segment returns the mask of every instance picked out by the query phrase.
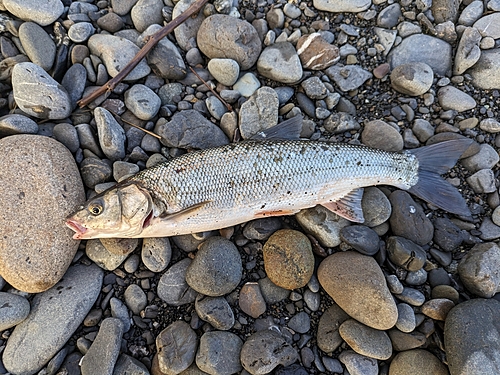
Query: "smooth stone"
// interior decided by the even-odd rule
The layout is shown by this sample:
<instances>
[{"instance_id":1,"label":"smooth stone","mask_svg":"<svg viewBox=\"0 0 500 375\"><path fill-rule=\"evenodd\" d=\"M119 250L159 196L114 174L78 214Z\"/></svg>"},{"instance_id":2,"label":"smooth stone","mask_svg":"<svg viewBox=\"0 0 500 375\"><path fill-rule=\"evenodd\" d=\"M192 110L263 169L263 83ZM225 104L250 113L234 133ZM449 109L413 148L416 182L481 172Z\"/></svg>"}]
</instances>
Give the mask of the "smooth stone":
<instances>
[{"instance_id":1,"label":"smooth stone","mask_svg":"<svg viewBox=\"0 0 500 375\"><path fill-rule=\"evenodd\" d=\"M481 297L490 298L498 292L500 288L500 248L494 243L488 243L477 244L463 257L458 266L457 270L461 280L469 291Z\"/></svg>"},{"instance_id":2,"label":"smooth stone","mask_svg":"<svg viewBox=\"0 0 500 375\"><path fill-rule=\"evenodd\" d=\"M385 28L390 29L398 25L399 18L402 16L401 8L400 4L396 3L388 6L382 9L379 13L377 17L377 26Z\"/></svg>"},{"instance_id":3,"label":"smooth stone","mask_svg":"<svg viewBox=\"0 0 500 375\"><path fill-rule=\"evenodd\" d=\"M440 24L449 21L456 22L458 15L459 8L460 4L460 0L433 0L430 8L435 19L436 24Z\"/></svg>"},{"instance_id":4,"label":"smooth stone","mask_svg":"<svg viewBox=\"0 0 500 375\"><path fill-rule=\"evenodd\" d=\"M196 299L195 306L196 312L201 319L211 324L215 329L224 331L232 328L235 322L234 314L227 300L223 297L210 297L199 295Z\"/></svg>"},{"instance_id":5,"label":"smooth stone","mask_svg":"<svg viewBox=\"0 0 500 375\"><path fill-rule=\"evenodd\" d=\"M158 121L153 131L167 141L166 147L171 147L191 149L202 149L220 146L230 143L228 139L221 129L203 116L202 114L195 110L186 110L175 113L170 122L162 123Z\"/></svg>"},{"instance_id":6,"label":"smooth stone","mask_svg":"<svg viewBox=\"0 0 500 375\"><path fill-rule=\"evenodd\" d=\"M124 27L124 22L122 18L117 14L115 9L113 9L114 12L106 14L98 19L96 22L97 26L98 26L102 29L107 31L111 33L114 33L120 30Z\"/></svg>"},{"instance_id":7,"label":"smooth stone","mask_svg":"<svg viewBox=\"0 0 500 375\"><path fill-rule=\"evenodd\" d=\"M216 14L208 17L204 20L199 28L197 35L197 41L199 49L210 58L229 58L235 60L239 65L242 70L248 70L255 64L261 53L261 43L256 30L249 22L226 15L220 14Z\"/></svg>"},{"instance_id":8,"label":"smooth stone","mask_svg":"<svg viewBox=\"0 0 500 375\"><path fill-rule=\"evenodd\" d=\"M238 373L242 368L239 358L243 342L236 334L230 332L218 331L204 333L201 337L199 347L196 356L196 363L199 369L210 374L231 374Z\"/></svg>"},{"instance_id":9,"label":"smooth stone","mask_svg":"<svg viewBox=\"0 0 500 375\"><path fill-rule=\"evenodd\" d=\"M141 287L136 284L132 284L127 287L124 293L125 302L128 307L135 315L139 315L146 306L148 301L147 302L147 297Z\"/></svg>"},{"instance_id":10,"label":"smooth stone","mask_svg":"<svg viewBox=\"0 0 500 375\"><path fill-rule=\"evenodd\" d=\"M400 294L396 294L395 296L402 301L407 303L413 306L421 306L425 301L425 295L421 292L418 290L412 288L406 287L405 286L403 290Z\"/></svg>"},{"instance_id":11,"label":"smooth stone","mask_svg":"<svg viewBox=\"0 0 500 375\"><path fill-rule=\"evenodd\" d=\"M435 356L426 350L420 349L414 349L399 353L395 356L390 365L389 372L390 375L407 375L415 373L442 375L447 375L448 373L446 366Z\"/></svg>"},{"instance_id":12,"label":"smooth stone","mask_svg":"<svg viewBox=\"0 0 500 375\"><path fill-rule=\"evenodd\" d=\"M391 357L392 353L392 346L389 337L385 332L371 328L353 319L349 319L342 323L339 328L339 334L350 347L357 353L374 359L385 360Z\"/></svg>"},{"instance_id":13,"label":"smooth stone","mask_svg":"<svg viewBox=\"0 0 500 375\"><path fill-rule=\"evenodd\" d=\"M123 128L109 111L101 107L97 107L94 111L95 121L97 126L99 142L102 150L108 159L114 161L122 159L125 157L125 140L126 142L125 132Z\"/></svg>"},{"instance_id":14,"label":"smooth stone","mask_svg":"<svg viewBox=\"0 0 500 375\"><path fill-rule=\"evenodd\" d=\"M121 254L121 255L113 253L106 249L102 242L98 239L93 239L87 241L85 252L88 257L95 263L100 267L105 270L112 271L119 267L127 257L127 254Z\"/></svg>"},{"instance_id":15,"label":"smooth stone","mask_svg":"<svg viewBox=\"0 0 500 375\"><path fill-rule=\"evenodd\" d=\"M37 294L31 302L31 311L27 318L15 327L9 338L3 354L3 362L8 371L14 374L33 374L37 372L63 347L83 321L95 302L100 292L103 278L103 271L95 265L88 266L76 265L69 268L65 275L63 280L47 291Z\"/></svg>"},{"instance_id":16,"label":"smooth stone","mask_svg":"<svg viewBox=\"0 0 500 375\"><path fill-rule=\"evenodd\" d=\"M462 232L458 226L453 223L450 219L446 218L436 218L434 221L435 230L433 239L436 244L443 250L451 252L457 249L461 244L465 238L466 234Z\"/></svg>"},{"instance_id":17,"label":"smooth stone","mask_svg":"<svg viewBox=\"0 0 500 375\"><path fill-rule=\"evenodd\" d=\"M351 12L358 13L356 12L361 12L367 9L371 6L372 2L371 0L351 0L339 2L334 2L327 0L313 0L313 5L315 9L321 10L334 13Z\"/></svg>"},{"instance_id":18,"label":"smooth stone","mask_svg":"<svg viewBox=\"0 0 500 375\"><path fill-rule=\"evenodd\" d=\"M32 63L36 64L46 71L49 71L53 65L56 53L56 45L44 29L36 23L32 22L26 22L21 24L18 31L20 40L23 47Z\"/></svg>"},{"instance_id":19,"label":"smooth stone","mask_svg":"<svg viewBox=\"0 0 500 375\"><path fill-rule=\"evenodd\" d=\"M280 218L274 217L267 217L269 218L264 218L253 220L247 223L243 229L243 234L245 238L253 240L266 240L274 233L282 227L282 223Z\"/></svg>"},{"instance_id":20,"label":"smooth stone","mask_svg":"<svg viewBox=\"0 0 500 375\"><path fill-rule=\"evenodd\" d=\"M117 255L127 255L134 251L138 247L139 239L133 238L103 238L99 240L108 252Z\"/></svg>"},{"instance_id":21,"label":"smooth stone","mask_svg":"<svg viewBox=\"0 0 500 375\"><path fill-rule=\"evenodd\" d=\"M113 375L148 375L150 374L147 368L143 363L136 359L126 354L120 354L116 363L113 371Z\"/></svg>"},{"instance_id":22,"label":"smooth stone","mask_svg":"<svg viewBox=\"0 0 500 375\"><path fill-rule=\"evenodd\" d=\"M150 26L154 24L163 24L162 9L164 5L163 2L155 0L138 0L136 4L132 8L130 14L132 21L134 26L137 31L142 32Z\"/></svg>"},{"instance_id":23,"label":"smooth stone","mask_svg":"<svg viewBox=\"0 0 500 375\"><path fill-rule=\"evenodd\" d=\"M80 176L72 155L61 143L47 137L32 135L15 135L0 139L0 183L4 190L1 199L4 208L0 220L2 231L2 240L0 244L0 275L12 286L23 291L33 293L41 292L50 288L62 278L77 251L79 242L72 239L72 231L62 224L67 216L79 205L84 202L85 196Z\"/></svg>"},{"instance_id":24,"label":"smooth stone","mask_svg":"<svg viewBox=\"0 0 500 375\"><path fill-rule=\"evenodd\" d=\"M159 111L161 104L161 100L151 89L144 85L140 84L135 84L130 89L125 92L124 99L125 104L130 111L139 119L147 121L152 119Z\"/></svg>"},{"instance_id":25,"label":"smooth stone","mask_svg":"<svg viewBox=\"0 0 500 375\"><path fill-rule=\"evenodd\" d=\"M272 80L287 84L292 84L298 82L302 77L303 73L301 61L293 45L289 42L277 42L265 48L260 55L257 62L257 69L260 74Z\"/></svg>"},{"instance_id":26,"label":"smooth stone","mask_svg":"<svg viewBox=\"0 0 500 375\"><path fill-rule=\"evenodd\" d=\"M10 293L0 292L0 307L1 311L0 320L0 331L3 331L13 327L22 322L28 315L30 311L30 304L28 300L22 296Z\"/></svg>"},{"instance_id":27,"label":"smooth stone","mask_svg":"<svg viewBox=\"0 0 500 375\"><path fill-rule=\"evenodd\" d=\"M386 195L381 190L376 187L368 187L364 189L363 196L361 204L365 221L363 224L368 227L373 228L385 223L390 217L392 210L390 202Z\"/></svg>"},{"instance_id":28,"label":"smooth stone","mask_svg":"<svg viewBox=\"0 0 500 375\"><path fill-rule=\"evenodd\" d=\"M198 31L202 23L206 17L202 10L195 15L189 18L184 22L174 29L174 33L177 43L184 51L188 51L191 49L196 47L196 40ZM196 0L181 0L176 3L172 12L172 21L176 18L190 7Z\"/></svg>"},{"instance_id":29,"label":"smooth stone","mask_svg":"<svg viewBox=\"0 0 500 375\"><path fill-rule=\"evenodd\" d=\"M399 132L392 126L381 120L374 120L366 122L361 137L362 143L370 147L381 149L388 151L401 151L404 145L403 138Z\"/></svg>"},{"instance_id":30,"label":"smooth stone","mask_svg":"<svg viewBox=\"0 0 500 375\"><path fill-rule=\"evenodd\" d=\"M393 69L390 76L392 88L401 93L412 96L417 96L422 95L428 91L432 85L434 76L432 69L429 65L421 62L410 62L410 63L399 65Z\"/></svg>"},{"instance_id":31,"label":"smooth stone","mask_svg":"<svg viewBox=\"0 0 500 375\"><path fill-rule=\"evenodd\" d=\"M343 340L339 332L339 328L342 323L350 318L338 305L332 305L325 310L325 311L321 316L318 324L317 335L317 344L320 349L326 353L332 353L342 344Z\"/></svg>"},{"instance_id":32,"label":"smooth stone","mask_svg":"<svg viewBox=\"0 0 500 375\"><path fill-rule=\"evenodd\" d=\"M103 62L106 67L108 73L111 77L115 77L134 57L139 51L139 47L127 39L111 35L101 34L95 34L90 37L87 43L91 53L99 57ZM124 79L124 81L133 81L147 76L152 71L144 58Z\"/></svg>"},{"instance_id":33,"label":"smooth stone","mask_svg":"<svg viewBox=\"0 0 500 375\"><path fill-rule=\"evenodd\" d=\"M320 33L311 33L311 34L300 37L296 46L298 55L304 69L317 70L323 70L337 63L340 59L339 48L333 44L329 43L322 37Z\"/></svg>"},{"instance_id":34,"label":"smooth stone","mask_svg":"<svg viewBox=\"0 0 500 375\"><path fill-rule=\"evenodd\" d=\"M186 281L189 286L198 292L208 296L216 297L229 293L237 287L242 277L242 270L243 270L241 258L237 248L232 242L222 237L211 237L201 244L195 258L189 266L186 273Z\"/></svg>"},{"instance_id":35,"label":"smooth stone","mask_svg":"<svg viewBox=\"0 0 500 375\"><path fill-rule=\"evenodd\" d=\"M56 81L42 68L37 65L30 62L24 62L15 65L12 71L12 81L13 95L16 103L22 111L37 118L57 120L67 118L71 114L72 108L71 100L66 90Z\"/></svg>"},{"instance_id":36,"label":"smooth stone","mask_svg":"<svg viewBox=\"0 0 500 375\"><path fill-rule=\"evenodd\" d=\"M500 13L495 12L490 14L489 14L482 17L474 23L473 27L478 30L482 37L490 37L494 39L500 39Z\"/></svg>"},{"instance_id":37,"label":"smooth stone","mask_svg":"<svg viewBox=\"0 0 500 375\"><path fill-rule=\"evenodd\" d=\"M143 263L150 271L158 273L166 269L166 268L170 262L172 254L172 251L169 239L166 237L159 237L157 238L147 238L143 239L141 254L141 258Z\"/></svg>"},{"instance_id":38,"label":"smooth stone","mask_svg":"<svg viewBox=\"0 0 500 375\"><path fill-rule=\"evenodd\" d=\"M198 345L198 339L194 330L185 322L181 320L177 320L159 333L156 339L156 345L159 369L162 374L178 374L185 370L195 361L196 349Z\"/></svg>"},{"instance_id":39,"label":"smooth stone","mask_svg":"<svg viewBox=\"0 0 500 375\"><path fill-rule=\"evenodd\" d=\"M238 79L240 70L238 64L235 60L229 59L222 59L216 58L210 60L208 64L208 69L212 75L217 81L226 86L232 86Z\"/></svg>"},{"instance_id":40,"label":"smooth stone","mask_svg":"<svg viewBox=\"0 0 500 375\"><path fill-rule=\"evenodd\" d=\"M240 131L242 138L246 139L250 138L261 131L266 130L276 125L278 121L278 97L276 92L271 88L266 86L258 89L246 102L242 104L239 115Z\"/></svg>"},{"instance_id":41,"label":"smooth stone","mask_svg":"<svg viewBox=\"0 0 500 375\"><path fill-rule=\"evenodd\" d=\"M106 182L112 177L112 167L106 162L96 158L92 157L83 160L80 166L80 171L84 183L89 189L94 189L96 185Z\"/></svg>"},{"instance_id":42,"label":"smooth stone","mask_svg":"<svg viewBox=\"0 0 500 375\"><path fill-rule=\"evenodd\" d=\"M266 302L260 290L259 284L255 282L247 282L241 288L238 301L240 309L246 314L250 316L255 319L262 315L266 310Z\"/></svg>"},{"instance_id":43,"label":"smooth stone","mask_svg":"<svg viewBox=\"0 0 500 375\"><path fill-rule=\"evenodd\" d=\"M478 171L472 175L466 178L467 183L471 186L475 193L481 194L484 193L492 193L498 191L495 182L495 177L494 172L490 169L483 169Z\"/></svg>"},{"instance_id":44,"label":"smooth stone","mask_svg":"<svg viewBox=\"0 0 500 375\"><path fill-rule=\"evenodd\" d=\"M263 248L264 266L267 275L273 283L283 288L290 290L300 288L306 285L312 276L314 269L314 257L311 244L307 236L298 231L287 229L283 229L276 232L268 239Z\"/></svg>"},{"instance_id":45,"label":"smooth stone","mask_svg":"<svg viewBox=\"0 0 500 375\"><path fill-rule=\"evenodd\" d=\"M267 277L258 280L258 282L262 295L267 303L272 304L277 303L282 301L289 296L290 292L289 290L280 287L275 284Z\"/></svg>"},{"instance_id":46,"label":"smooth stone","mask_svg":"<svg viewBox=\"0 0 500 375\"><path fill-rule=\"evenodd\" d=\"M124 333L129 331L131 327L131 321L128 310L125 304L120 300L114 297L109 300L110 304L111 316L121 320L123 325L123 331Z\"/></svg>"},{"instance_id":47,"label":"smooth stone","mask_svg":"<svg viewBox=\"0 0 500 375\"><path fill-rule=\"evenodd\" d=\"M176 45L166 37L164 37L159 41L147 55L147 62L155 74L160 77L170 80L180 80L185 78L187 74L185 63ZM147 28L138 39L138 45L143 47L152 36L161 30L161 26L156 24Z\"/></svg>"},{"instance_id":48,"label":"smooth stone","mask_svg":"<svg viewBox=\"0 0 500 375\"><path fill-rule=\"evenodd\" d=\"M79 100L82 98L85 88L87 80L87 71L82 64L76 63L71 66L66 72L63 77L61 84L67 91L71 101L73 108L76 108L77 102Z\"/></svg>"},{"instance_id":49,"label":"smooth stone","mask_svg":"<svg viewBox=\"0 0 500 375\"><path fill-rule=\"evenodd\" d=\"M341 239L348 245L356 250L362 254L367 255L373 255L377 253L379 249L379 238L376 232L368 227L363 225L353 225L342 228L340 232Z\"/></svg>"},{"instance_id":50,"label":"smooth stone","mask_svg":"<svg viewBox=\"0 0 500 375\"><path fill-rule=\"evenodd\" d=\"M496 63L500 58L500 48L481 51L481 56L476 64L467 71L472 78L472 83L476 88L489 90L490 89L500 89L500 66Z\"/></svg>"},{"instance_id":51,"label":"smooth stone","mask_svg":"<svg viewBox=\"0 0 500 375\"><path fill-rule=\"evenodd\" d=\"M415 34L406 38L389 53L388 59L392 69L404 64L414 62L420 62L425 63L432 68L434 73L443 76L451 74L452 60L452 49L450 44L440 39L430 36L422 34Z\"/></svg>"},{"instance_id":52,"label":"smooth stone","mask_svg":"<svg viewBox=\"0 0 500 375\"><path fill-rule=\"evenodd\" d=\"M413 349L421 347L426 344L426 337L422 332L415 331L408 333L404 333L397 329L390 329L388 333L395 351L404 351Z\"/></svg>"},{"instance_id":53,"label":"smooth stone","mask_svg":"<svg viewBox=\"0 0 500 375\"><path fill-rule=\"evenodd\" d=\"M138 165L136 164L131 163L122 161L115 161L113 164L113 176L114 180L118 182L127 177L136 174L140 170Z\"/></svg>"},{"instance_id":54,"label":"smooth stone","mask_svg":"<svg viewBox=\"0 0 500 375\"><path fill-rule=\"evenodd\" d=\"M395 326L397 329L405 333L409 333L413 331L416 327L416 323L415 314L412 307L405 303L400 303L397 305L398 313L398 319Z\"/></svg>"},{"instance_id":55,"label":"smooth stone","mask_svg":"<svg viewBox=\"0 0 500 375\"><path fill-rule=\"evenodd\" d=\"M394 234L405 238L412 241L420 246L425 245L432 240L434 230L433 225L429 218L426 217L424 212L420 205L415 203L412 197L406 192L399 190L395 190L389 197L389 199L393 208L390 220L391 228Z\"/></svg>"},{"instance_id":56,"label":"smooth stone","mask_svg":"<svg viewBox=\"0 0 500 375\"><path fill-rule=\"evenodd\" d=\"M463 74L466 70L473 66L479 59L481 55L480 43L481 41L481 36L477 29L472 27L468 27L463 32L458 45L457 50L455 57L454 67L453 74L458 75Z\"/></svg>"},{"instance_id":57,"label":"smooth stone","mask_svg":"<svg viewBox=\"0 0 500 375\"><path fill-rule=\"evenodd\" d=\"M373 28L375 34L379 38L379 42L381 45L383 49L383 56L387 56L392 49L393 46L396 40L397 32L397 30L388 30L384 28L376 27ZM401 65L401 63L396 65L394 66Z\"/></svg>"},{"instance_id":58,"label":"smooth stone","mask_svg":"<svg viewBox=\"0 0 500 375\"><path fill-rule=\"evenodd\" d=\"M114 375L113 371L120 352L121 343L123 332L123 325L120 319L112 318L107 318L102 321L96 337L91 346L81 361L81 369L82 375L92 375L98 373L104 375Z\"/></svg>"},{"instance_id":59,"label":"smooth stone","mask_svg":"<svg viewBox=\"0 0 500 375\"><path fill-rule=\"evenodd\" d=\"M340 89L340 90L345 92L357 89L367 81L373 77L372 73L364 69L360 66L356 65L348 65L344 66L340 65L333 65L324 72L328 75L327 76L334 80Z\"/></svg>"},{"instance_id":60,"label":"smooth stone","mask_svg":"<svg viewBox=\"0 0 500 375\"><path fill-rule=\"evenodd\" d=\"M55 22L64 12L64 6L62 1L58 0L5 0L2 4L9 12L25 21L31 21L35 22L41 26L46 26Z\"/></svg>"},{"instance_id":61,"label":"smooth stone","mask_svg":"<svg viewBox=\"0 0 500 375\"><path fill-rule=\"evenodd\" d=\"M323 260L318 269L318 279L325 290L345 312L358 321L372 328L383 330L393 327L397 320L397 308L393 298L387 287L386 281L380 268L373 258L351 251L332 254Z\"/></svg>"},{"instance_id":62,"label":"smooth stone","mask_svg":"<svg viewBox=\"0 0 500 375\"><path fill-rule=\"evenodd\" d=\"M498 324L500 317L500 302L494 299L473 299L459 304L450 311L445 322L444 333L444 342L446 349L449 370L451 375L480 374L493 374L498 373L500 366L500 359L498 354L500 349L500 330Z\"/></svg>"},{"instance_id":63,"label":"smooth stone","mask_svg":"<svg viewBox=\"0 0 500 375\"><path fill-rule=\"evenodd\" d=\"M289 321L288 323L288 327L293 330L293 331L298 333L303 334L307 333L310 329L310 326L311 320L309 316L306 312L302 311L293 316Z\"/></svg>"},{"instance_id":64,"label":"smooth stone","mask_svg":"<svg viewBox=\"0 0 500 375\"><path fill-rule=\"evenodd\" d=\"M461 13L458 20L458 24L468 26L472 26L481 16L483 14L484 8L483 2L478 0L473 1L464 8Z\"/></svg>"},{"instance_id":65,"label":"smooth stone","mask_svg":"<svg viewBox=\"0 0 500 375\"><path fill-rule=\"evenodd\" d=\"M177 306L194 302L196 298L197 292L191 288L190 288L185 279L187 270L192 261L188 257L171 266L162 276L158 284L157 291L158 297L170 305Z\"/></svg>"},{"instance_id":66,"label":"smooth stone","mask_svg":"<svg viewBox=\"0 0 500 375\"><path fill-rule=\"evenodd\" d=\"M20 114L9 114L4 116L0 117L0 137L19 134L37 134L39 129L37 123L28 117Z\"/></svg>"},{"instance_id":67,"label":"smooth stone","mask_svg":"<svg viewBox=\"0 0 500 375\"><path fill-rule=\"evenodd\" d=\"M446 298L434 298L425 302L421 307L421 312L432 319L440 321L445 321L447 315L451 309L455 306L454 302Z\"/></svg>"},{"instance_id":68,"label":"smooth stone","mask_svg":"<svg viewBox=\"0 0 500 375\"><path fill-rule=\"evenodd\" d=\"M79 22L72 25L68 31L68 36L73 42L78 43L82 43L88 40L89 37L95 33L95 29L93 25L89 22Z\"/></svg>"},{"instance_id":69,"label":"smooth stone","mask_svg":"<svg viewBox=\"0 0 500 375\"><path fill-rule=\"evenodd\" d=\"M246 339L241 349L240 360L244 369L253 375L262 375L267 374L280 365L285 367L295 362L299 357L296 349L287 342L282 335L275 331L267 330L255 332Z\"/></svg>"},{"instance_id":70,"label":"smooth stone","mask_svg":"<svg viewBox=\"0 0 500 375\"><path fill-rule=\"evenodd\" d=\"M420 270L424 265L426 261L426 252L417 244L405 238L397 236L392 236L387 239L387 252L390 260L395 264L409 271L414 272Z\"/></svg>"},{"instance_id":71,"label":"smooth stone","mask_svg":"<svg viewBox=\"0 0 500 375\"><path fill-rule=\"evenodd\" d=\"M480 129L485 131L489 133L496 133L500 132L500 122L493 118L488 118L480 121L479 124Z\"/></svg>"},{"instance_id":72,"label":"smooth stone","mask_svg":"<svg viewBox=\"0 0 500 375\"><path fill-rule=\"evenodd\" d=\"M342 241L340 237L340 230L344 227L350 225L350 222L327 209L319 205L315 207L303 210L302 210L294 216L305 232L314 236L322 246L329 247L337 247Z\"/></svg>"},{"instance_id":73,"label":"smooth stone","mask_svg":"<svg viewBox=\"0 0 500 375\"><path fill-rule=\"evenodd\" d=\"M461 160L462 165L470 172L474 173L480 170L493 168L499 161L500 157L496 149L488 144L484 143L479 146L479 152L469 157L465 158Z\"/></svg>"},{"instance_id":74,"label":"smooth stone","mask_svg":"<svg viewBox=\"0 0 500 375\"><path fill-rule=\"evenodd\" d=\"M378 364L376 359L370 358L359 354L349 350L346 350L341 352L338 358L345 366L350 375L378 375Z\"/></svg>"},{"instance_id":75,"label":"smooth stone","mask_svg":"<svg viewBox=\"0 0 500 375\"><path fill-rule=\"evenodd\" d=\"M245 97L249 97L253 95L261 85L260 82L254 74L249 72L241 76L233 86L233 89L240 93L241 96Z\"/></svg>"},{"instance_id":76,"label":"smooth stone","mask_svg":"<svg viewBox=\"0 0 500 375\"><path fill-rule=\"evenodd\" d=\"M476 107L476 101L471 96L460 90L452 86L446 86L439 89L438 94L438 100L442 108L446 110L455 110L459 112L467 111Z\"/></svg>"}]
</instances>

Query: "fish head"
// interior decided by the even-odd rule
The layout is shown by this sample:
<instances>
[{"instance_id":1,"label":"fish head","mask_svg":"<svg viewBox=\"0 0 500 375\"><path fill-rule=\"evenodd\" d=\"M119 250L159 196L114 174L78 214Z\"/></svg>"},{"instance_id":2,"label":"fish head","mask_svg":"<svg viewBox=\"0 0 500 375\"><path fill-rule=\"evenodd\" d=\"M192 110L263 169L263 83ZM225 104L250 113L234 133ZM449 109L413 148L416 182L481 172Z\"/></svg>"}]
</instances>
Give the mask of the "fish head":
<instances>
[{"instance_id":1,"label":"fish head","mask_svg":"<svg viewBox=\"0 0 500 375\"><path fill-rule=\"evenodd\" d=\"M65 224L75 232L73 239L114 238L127 238L139 236L144 227L148 225L153 213L153 201L149 192L138 184L134 182L130 182L125 184L119 184L88 200L85 205L81 207L73 214L67 217Z\"/></svg>"}]
</instances>

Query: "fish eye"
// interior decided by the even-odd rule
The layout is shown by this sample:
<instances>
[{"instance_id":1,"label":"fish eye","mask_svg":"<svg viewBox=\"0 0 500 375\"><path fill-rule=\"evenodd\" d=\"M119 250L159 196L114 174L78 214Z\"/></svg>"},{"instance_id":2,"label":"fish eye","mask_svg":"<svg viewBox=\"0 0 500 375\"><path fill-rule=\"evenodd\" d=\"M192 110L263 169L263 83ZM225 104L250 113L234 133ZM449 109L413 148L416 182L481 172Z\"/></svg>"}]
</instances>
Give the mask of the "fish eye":
<instances>
[{"instance_id":1,"label":"fish eye","mask_svg":"<svg viewBox=\"0 0 500 375\"><path fill-rule=\"evenodd\" d=\"M88 208L89 211L92 215L97 216L101 214L103 209L102 205L101 205L98 203L92 203Z\"/></svg>"}]
</instances>

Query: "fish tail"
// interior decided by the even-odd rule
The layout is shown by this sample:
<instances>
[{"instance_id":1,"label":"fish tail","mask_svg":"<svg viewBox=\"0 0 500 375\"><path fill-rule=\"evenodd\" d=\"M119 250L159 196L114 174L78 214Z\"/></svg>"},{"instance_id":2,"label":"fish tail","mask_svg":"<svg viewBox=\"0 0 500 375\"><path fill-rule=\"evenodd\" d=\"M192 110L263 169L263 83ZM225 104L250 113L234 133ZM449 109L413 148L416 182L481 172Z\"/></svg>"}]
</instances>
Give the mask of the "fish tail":
<instances>
[{"instance_id":1,"label":"fish tail","mask_svg":"<svg viewBox=\"0 0 500 375\"><path fill-rule=\"evenodd\" d=\"M463 216L470 217L471 213L465 200L457 189L443 179L440 175L445 173L456 164L457 160L472 143L473 141L469 139L457 139L438 143L408 151L416 157L419 163L418 174L418 182L408 190L412 194L448 212Z\"/></svg>"}]
</instances>

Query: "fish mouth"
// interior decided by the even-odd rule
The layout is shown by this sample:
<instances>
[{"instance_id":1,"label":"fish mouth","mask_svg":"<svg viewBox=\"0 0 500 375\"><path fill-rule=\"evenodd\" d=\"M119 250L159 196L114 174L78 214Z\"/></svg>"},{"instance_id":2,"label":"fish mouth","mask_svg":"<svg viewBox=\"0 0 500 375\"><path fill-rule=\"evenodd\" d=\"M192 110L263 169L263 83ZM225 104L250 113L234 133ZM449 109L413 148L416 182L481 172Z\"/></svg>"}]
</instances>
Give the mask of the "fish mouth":
<instances>
[{"instance_id":1,"label":"fish mouth","mask_svg":"<svg viewBox=\"0 0 500 375\"><path fill-rule=\"evenodd\" d=\"M65 224L76 233L73 235L73 239L77 240L82 239L85 234L88 230L88 229L84 227L79 223L76 221L71 219L67 219Z\"/></svg>"}]
</instances>

